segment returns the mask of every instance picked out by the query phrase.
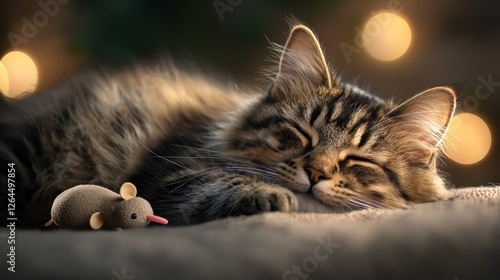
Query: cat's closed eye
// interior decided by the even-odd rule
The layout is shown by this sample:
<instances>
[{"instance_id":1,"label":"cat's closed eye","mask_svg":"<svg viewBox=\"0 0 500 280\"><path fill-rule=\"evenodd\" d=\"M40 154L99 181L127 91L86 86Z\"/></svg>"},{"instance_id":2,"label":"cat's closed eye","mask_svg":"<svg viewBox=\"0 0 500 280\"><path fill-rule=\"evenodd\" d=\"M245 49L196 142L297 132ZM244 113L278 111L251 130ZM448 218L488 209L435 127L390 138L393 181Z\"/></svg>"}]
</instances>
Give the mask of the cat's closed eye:
<instances>
[{"instance_id":1,"label":"cat's closed eye","mask_svg":"<svg viewBox=\"0 0 500 280\"><path fill-rule=\"evenodd\" d=\"M344 163L351 163L351 165L354 161L354 163L358 162L371 164L378 165L375 161L368 158L356 155L347 155L343 160Z\"/></svg>"},{"instance_id":2,"label":"cat's closed eye","mask_svg":"<svg viewBox=\"0 0 500 280\"><path fill-rule=\"evenodd\" d=\"M310 132L303 128L297 123L293 121L286 119L280 122L283 130L277 131L278 137L281 140L282 144L286 143L290 144L292 142L296 144L293 148L299 148L301 153L306 153L312 149L315 144L313 136ZM297 146L300 145L300 147Z\"/></svg>"},{"instance_id":3,"label":"cat's closed eye","mask_svg":"<svg viewBox=\"0 0 500 280\"><path fill-rule=\"evenodd\" d=\"M302 128L301 126L294 122L288 121L286 124L286 128L291 132L299 139L300 139L301 145L303 149L303 152L306 152L313 148L314 144L315 144L313 140L314 140L312 135Z\"/></svg>"},{"instance_id":4,"label":"cat's closed eye","mask_svg":"<svg viewBox=\"0 0 500 280\"><path fill-rule=\"evenodd\" d=\"M380 169L382 166L374 160L364 156L352 154L348 155L342 160L339 163L340 168L350 168L356 166L362 166L371 168Z\"/></svg>"}]
</instances>

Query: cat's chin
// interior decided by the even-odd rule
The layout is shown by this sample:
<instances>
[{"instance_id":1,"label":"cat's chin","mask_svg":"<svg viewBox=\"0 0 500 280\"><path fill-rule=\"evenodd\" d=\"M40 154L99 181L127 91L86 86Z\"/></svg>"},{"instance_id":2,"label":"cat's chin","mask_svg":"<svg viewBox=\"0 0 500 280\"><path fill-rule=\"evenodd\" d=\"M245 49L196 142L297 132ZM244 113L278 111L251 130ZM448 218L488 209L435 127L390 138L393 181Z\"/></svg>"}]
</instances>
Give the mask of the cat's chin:
<instances>
[{"instance_id":1,"label":"cat's chin","mask_svg":"<svg viewBox=\"0 0 500 280\"><path fill-rule=\"evenodd\" d=\"M327 213L343 213L352 211L357 209L350 208L346 206L338 206L334 207L326 205L317 199L312 195L307 193L296 193L295 191L294 195L295 194L299 204L298 212L304 212Z\"/></svg>"}]
</instances>

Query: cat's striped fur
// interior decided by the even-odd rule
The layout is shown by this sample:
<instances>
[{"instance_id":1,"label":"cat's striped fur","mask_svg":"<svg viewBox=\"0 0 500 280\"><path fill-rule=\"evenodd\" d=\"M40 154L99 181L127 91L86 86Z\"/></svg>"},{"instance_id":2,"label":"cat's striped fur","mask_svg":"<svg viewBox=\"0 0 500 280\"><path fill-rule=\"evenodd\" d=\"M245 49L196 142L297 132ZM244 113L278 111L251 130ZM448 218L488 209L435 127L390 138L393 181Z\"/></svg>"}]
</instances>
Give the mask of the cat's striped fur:
<instances>
[{"instance_id":1,"label":"cat's striped fur","mask_svg":"<svg viewBox=\"0 0 500 280\"><path fill-rule=\"evenodd\" d=\"M445 86L428 90L398 106L367 93L355 86L345 83L329 69L315 35L304 25L295 25L281 54L280 63L268 92L264 94L241 92L234 87L222 85L194 73L180 70L171 64L165 64L169 69L150 79L144 79L144 69L139 67L132 71L110 74L91 74L77 77L49 91L4 104L0 113L0 155L4 168L8 162L16 162L18 202L18 208L26 225L40 225L49 218L50 205L57 194L70 187L84 183L98 184L116 190L124 181L132 181L138 188L138 195L150 201L156 214L168 218L172 224L195 223L232 215L251 214L266 211L292 211L319 203L333 209L347 209L371 207L405 207L410 204L438 200L447 196L446 188L435 167L441 141L455 108L455 93ZM2 186L7 178L2 173Z\"/></svg>"}]
</instances>

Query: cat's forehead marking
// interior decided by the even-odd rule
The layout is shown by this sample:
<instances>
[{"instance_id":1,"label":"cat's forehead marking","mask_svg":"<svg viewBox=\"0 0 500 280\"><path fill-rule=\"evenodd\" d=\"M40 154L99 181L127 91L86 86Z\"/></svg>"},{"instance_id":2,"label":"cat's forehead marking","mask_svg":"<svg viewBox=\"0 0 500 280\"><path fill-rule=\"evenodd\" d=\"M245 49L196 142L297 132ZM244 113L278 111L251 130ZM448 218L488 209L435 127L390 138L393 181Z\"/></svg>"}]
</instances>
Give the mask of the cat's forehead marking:
<instances>
[{"instance_id":1,"label":"cat's forehead marking","mask_svg":"<svg viewBox=\"0 0 500 280\"><path fill-rule=\"evenodd\" d=\"M330 113L329 111L328 115L330 115L330 117L328 121L330 122L336 119L342 114L342 110L341 109L343 105L343 103L341 102L335 102L333 107L332 108Z\"/></svg>"},{"instance_id":2,"label":"cat's forehead marking","mask_svg":"<svg viewBox=\"0 0 500 280\"><path fill-rule=\"evenodd\" d=\"M359 123L362 118L365 117L366 113L366 111L362 109L358 108L355 111L347 112L350 116L349 120L346 125L346 128L351 128L356 125L355 124Z\"/></svg>"},{"instance_id":3,"label":"cat's forehead marking","mask_svg":"<svg viewBox=\"0 0 500 280\"><path fill-rule=\"evenodd\" d=\"M363 135L366 129L367 123L360 125L358 129L355 132L353 137L351 141L352 146L358 147L361 141Z\"/></svg>"},{"instance_id":4,"label":"cat's forehead marking","mask_svg":"<svg viewBox=\"0 0 500 280\"><path fill-rule=\"evenodd\" d=\"M311 146L314 147L318 144L319 140L319 136L317 130L309 126L306 126L305 129L309 134L311 137Z\"/></svg>"}]
</instances>

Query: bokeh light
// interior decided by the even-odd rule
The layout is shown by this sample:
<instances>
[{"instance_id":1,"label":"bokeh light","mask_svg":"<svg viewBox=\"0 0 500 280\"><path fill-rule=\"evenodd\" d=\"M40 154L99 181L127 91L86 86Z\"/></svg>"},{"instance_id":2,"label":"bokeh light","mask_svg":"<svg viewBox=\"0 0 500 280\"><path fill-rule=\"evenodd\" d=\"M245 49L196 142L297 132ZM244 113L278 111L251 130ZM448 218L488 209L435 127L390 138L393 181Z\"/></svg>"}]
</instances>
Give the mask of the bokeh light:
<instances>
[{"instance_id":1,"label":"bokeh light","mask_svg":"<svg viewBox=\"0 0 500 280\"><path fill-rule=\"evenodd\" d=\"M10 97L17 97L25 93L29 93L35 90L38 80L38 73L37 68L33 60L26 54L22 52L18 51L13 51L8 53L1 59L1 63L2 63L6 70L9 82L8 91L5 92L6 95Z\"/></svg>"},{"instance_id":2,"label":"bokeh light","mask_svg":"<svg viewBox=\"0 0 500 280\"><path fill-rule=\"evenodd\" d=\"M408 49L410 45L412 36L410 26L404 19L397 15L392 13L384 12L374 16L365 24L362 35L363 42L364 46L369 53L376 58L383 61L390 61L401 57Z\"/></svg>"},{"instance_id":3,"label":"bokeh light","mask_svg":"<svg viewBox=\"0 0 500 280\"><path fill-rule=\"evenodd\" d=\"M6 95L8 94L9 90L9 80L7 71L2 62L0 62L0 91Z\"/></svg>"},{"instance_id":4,"label":"bokeh light","mask_svg":"<svg viewBox=\"0 0 500 280\"><path fill-rule=\"evenodd\" d=\"M479 161L485 157L489 151L491 146L491 135L490 130L485 122L476 115L468 113L463 113L455 116L450 125L446 138L447 145L445 147L445 152L451 160L463 164L473 164Z\"/></svg>"}]
</instances>

